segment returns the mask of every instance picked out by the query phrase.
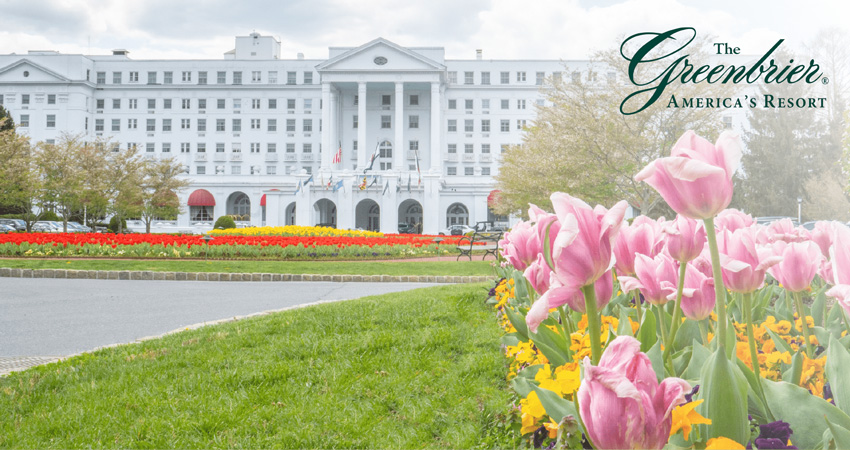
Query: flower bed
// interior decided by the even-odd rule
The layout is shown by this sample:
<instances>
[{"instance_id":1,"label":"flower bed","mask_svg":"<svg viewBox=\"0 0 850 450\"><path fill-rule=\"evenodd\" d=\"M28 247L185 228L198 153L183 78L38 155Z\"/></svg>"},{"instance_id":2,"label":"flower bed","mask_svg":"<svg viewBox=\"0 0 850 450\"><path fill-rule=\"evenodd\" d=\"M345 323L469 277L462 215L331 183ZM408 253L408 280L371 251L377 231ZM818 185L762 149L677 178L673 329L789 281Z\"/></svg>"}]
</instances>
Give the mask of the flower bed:
<instances>
[{"instance_id":1,"label":"flower bed","mask_svg":"<svg viewBox=\"0 0 850 450\"><path fill-rule=\"evenodd\" d=\"M383 237L384 233L368 231L339 229L328 227L313 227L290 225L288 226L275 226L236 228L211 230L207 234L214 236L222 236L226 235L235 236L312 236L347 237Z\"/></svg>"},{"instance_id":2,"label":"flower bed","mask_svg":"<svg viewBox=\"0 0 850 450\"><path fill-rule=\"evenodd\" d=\"M490 298L506 334L502 340L510 363L508 380L519 396L520 430L535 448L618 448L850 448L850 318L850 228L838 223L820 222L811 233L787 220L764 227L742 212L726 209L732 197L731 177L741 153L734 135L723 133L715 146L689 132L674 147L673 156L654 161L635 178L649 182L679 215L672 221L639 217L627 225L623 219L626 204L594 208L564 193L552 194L554 215L531 205L528 221L516 225L500 244L506 263Z\"/></svg>"}]
</instances>

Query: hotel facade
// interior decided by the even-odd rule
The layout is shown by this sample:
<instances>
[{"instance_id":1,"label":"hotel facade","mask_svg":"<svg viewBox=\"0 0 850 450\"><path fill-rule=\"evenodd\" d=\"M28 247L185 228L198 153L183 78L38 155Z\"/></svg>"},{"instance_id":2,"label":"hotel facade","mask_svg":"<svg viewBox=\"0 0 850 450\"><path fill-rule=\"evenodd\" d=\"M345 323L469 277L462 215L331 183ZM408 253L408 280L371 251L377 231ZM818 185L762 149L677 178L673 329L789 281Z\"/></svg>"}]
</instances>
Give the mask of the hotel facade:
<instances>
[{"instance_id":1,"label":"hotel facade","mask_svg":"<svg viewBox=\"0 0 850 450\"><path fill-rule=\"evenodd\" d=\"M134 147L147 158L173 157L184 166L190 187L179 195L183 210L174 226L184 231L208 229L217 216L234 215L243 225L328 225L395 233L401 223L412 224L426 234L436 234L451 225L490 222L506 225L508 218L496 216L489 206L495 197L494 182L505 147L522 142L523 129L534 122L536 107L546 100L541 90L547 77L592 77L587 61L531 60L485 60L480 50L470 60L447 60L442 47L402 47L381 37L358 47L330 47L327 60L281 59L279 40L254 33L236 38L236 46L220 60L132 60L124 49L105 56L70 55L49 51L31 51L24 55L0 55L0 103L11 112L20 133L37 141L55 141L64 132L105 139L123 147Z\"/></svg>"}]
</instances>

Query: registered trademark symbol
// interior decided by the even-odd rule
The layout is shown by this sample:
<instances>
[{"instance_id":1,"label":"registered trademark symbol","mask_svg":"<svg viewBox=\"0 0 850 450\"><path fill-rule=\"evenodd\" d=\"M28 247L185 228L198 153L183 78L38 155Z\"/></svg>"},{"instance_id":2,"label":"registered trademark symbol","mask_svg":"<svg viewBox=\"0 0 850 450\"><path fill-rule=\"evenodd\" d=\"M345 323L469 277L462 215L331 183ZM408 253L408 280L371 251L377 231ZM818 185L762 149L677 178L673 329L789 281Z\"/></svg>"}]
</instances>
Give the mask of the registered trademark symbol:
<instances>
[{"instance_id":1,"label":"registered trademark symbol","mask_svg":"<svg viewBox=\"0 0 850 450\"><path fill-rule=\"evenodd\" d=\"M826 85L827 84L829 83L829 79L827 77L823 77L822 80L822 84Z\"/></svg>"}]
</instances>

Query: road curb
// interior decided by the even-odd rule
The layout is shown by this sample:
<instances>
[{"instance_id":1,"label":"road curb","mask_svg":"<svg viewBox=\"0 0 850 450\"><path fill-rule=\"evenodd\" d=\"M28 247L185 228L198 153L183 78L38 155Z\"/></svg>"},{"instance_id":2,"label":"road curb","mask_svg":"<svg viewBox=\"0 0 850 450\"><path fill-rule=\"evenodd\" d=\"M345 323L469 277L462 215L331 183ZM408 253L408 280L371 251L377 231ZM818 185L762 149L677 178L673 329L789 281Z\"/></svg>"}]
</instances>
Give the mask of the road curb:
<instances>
[{"instance_id":1,"label":"road curb","mask_svg":"<svg viewBox=\"0 0 850 450\"><path fill-rule=\"evenodd\" d=\"M242 282L246 281L261 282L313 281L336 282L407 282L448 283L453 284L487 282L492 280L493 276L424 276L406 275L402 276L380 275L346 275L247 273L182 272L122 271L76 270L68 269L36 269L0 268L0 277L9 278L47 278L80 279L139 280L174 281L230 281Z\"/></svg>"}]
</instances>

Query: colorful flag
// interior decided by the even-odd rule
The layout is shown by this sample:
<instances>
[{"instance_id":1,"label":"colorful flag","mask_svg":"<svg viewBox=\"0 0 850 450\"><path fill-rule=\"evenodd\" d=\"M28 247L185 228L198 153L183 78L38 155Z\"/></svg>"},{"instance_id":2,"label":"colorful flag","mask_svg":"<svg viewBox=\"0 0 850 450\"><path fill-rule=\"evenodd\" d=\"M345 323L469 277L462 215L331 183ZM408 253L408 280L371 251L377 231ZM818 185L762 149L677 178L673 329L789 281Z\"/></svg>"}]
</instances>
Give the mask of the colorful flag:
<instances>
[{"instance_id":1,"label":"colorful flag","mask_svg":"<svg viewBox=\"0 0 850 450\"><path fill-rule=\"evenodd\" d=\"M304 185L305 186L313 181L313 175L311 174L309 178L303 183Z\"/></svg>"},{"instance_id":2,"label":"colorful flag","mask_svg":"<svg viewBox=\"0 0 850 450\"><path fill-rule=\"evenodd\" d=\"M410 192L411 192L411 180L412 178L410 173L409 176L407 188L407 191Z\"/></svg>"},{"instance_id":3,"label":"colorful flag","mask_svg":"<svg viewBox=\"0 0 850 450\"><path fill-rule=\"evenodd\" d=\"M364 175L367 171L372 170L375 161L380 155L380 141L376 146L375 152L373 153L371 157L369 166L364 170Z\"/></svg>"},{"instance_id":4,"label":"colorful flag","mask_svg":"<svg viewBox=\"0 0 850 450\"><path fill-rule=\"evenodd\" d=\"M341 163L342 155L342 149L341 142L340 140L338 150L334 157L332 162L333 164L337 164Z\"/></svg>"},{"instance_id":5,"label":"colorful flag","mask_svg":"<svg viewBox=\"0 0 850 450\"><path fill-rule=\"evenodd\" d=\"M331 175L328 182L325 187L326 190L332 186L333 180L333 176Z\"/></svg>"},{"instance_id":6,"label":"colorful flag","mask_svg":"<svg viewBox=\"0 0 850 450\"><path fill-rule=\"evenodd\" d=\"M418 175L418 185L421 185L422 180L421 175L419 159L418 154L418 150L419 149L415 150L415 157L416 167Z\"/></svg>"},{"instance_id":7,"label":"colorful flag","mask_svg":"<svg viewBox=\"0 0 850 450\"><path fill-rule=\"evenodd\" d=\"M367 182L367 178L365 175L362 182L359 186L360 191L361 190L365 190L366 188Z\"/></svg>"},{"instance_id":8,"label":"colorful flag","mask_svg":"<svg viewBox=\"0 0 850 450\"><path fill-rule=\"evenodd\" d=\"M296 194L301 190L302 186L302 184L300 180L299 181L298 185L295 191L295 195Z\"/></svg>"},{"instance_id":9,"label":"colorful flag","mask_svg":"<svg viewBox=\"0 0 850 450\"><path fill-rule=\"evenodd\" d=\"M344 185L343 180L339 180L334 186L333 191L334 193L338 191L339 189L343 189L344 187Z\"/></svg>"},{"instance_id":10,"label":"colorful flag","mask_svg":"<svg viewBox=\"0 0 850 450\"><path fill-rule=\"evenodd\" d=\"M368 187L370 187L376 184L378 180L378 177L374 175L373 180L369 185Z\"/></svg>"},{"instance_id":11,"label":"colorful flag","mask_svg":"<svg viewBox=\"0 0 850 450\"><path fill-rule=\"evenodd\" d=\"M385 184L385 186L382 193L382 196L385 195L388 190L389 184L388 180Z\"/></svg>"}]
</instances>

